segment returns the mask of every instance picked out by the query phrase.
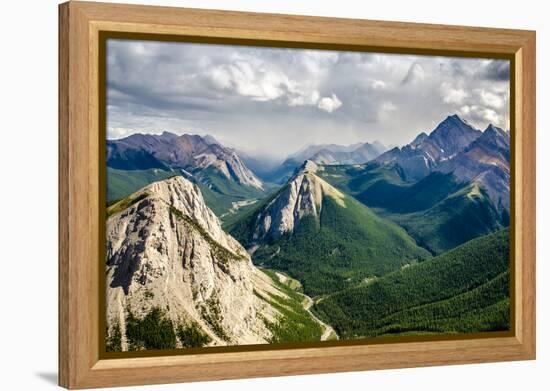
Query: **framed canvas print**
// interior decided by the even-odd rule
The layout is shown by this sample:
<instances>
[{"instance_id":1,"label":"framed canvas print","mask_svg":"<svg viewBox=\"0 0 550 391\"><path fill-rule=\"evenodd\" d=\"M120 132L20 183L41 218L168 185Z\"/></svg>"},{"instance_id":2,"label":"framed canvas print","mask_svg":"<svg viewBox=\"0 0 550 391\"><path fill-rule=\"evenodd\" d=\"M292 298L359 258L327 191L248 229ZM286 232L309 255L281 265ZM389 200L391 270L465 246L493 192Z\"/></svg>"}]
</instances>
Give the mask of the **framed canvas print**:
<instances>
[{"instance_id":1,"label":"framed canvas print","mask_svg":"<svg viewBox=\"0 0 550 391\"><path fill-rule=\"evenodd\" d=\"M535 32L526 31L78 2L60 4L60 385L69 388L131 385L528 359L535 359Z\"/></svg>"}]
</instances>

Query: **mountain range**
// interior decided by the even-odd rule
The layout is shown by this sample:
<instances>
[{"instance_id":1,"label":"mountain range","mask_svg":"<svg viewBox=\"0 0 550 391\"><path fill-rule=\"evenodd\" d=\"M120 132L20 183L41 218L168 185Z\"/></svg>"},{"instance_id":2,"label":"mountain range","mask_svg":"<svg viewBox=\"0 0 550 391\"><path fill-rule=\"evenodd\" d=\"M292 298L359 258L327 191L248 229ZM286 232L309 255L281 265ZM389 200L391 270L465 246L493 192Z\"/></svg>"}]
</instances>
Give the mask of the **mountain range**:
<instances>
[{"instance_id":1,"label":"mountain range","mask_svg":"<svg viewBox=\"0 0 550 391\"><path fill-rule=\"evenodd\" d=\"M335 165L346 164L359 164L368 162L378 156L387 149L384 145L377 141L370 143L358 143L346 146L334 144L310 144L302 148L284 160L280 166L267 174L266 178L271 181L277 183L283 183L290 178L296 169L302 165L304 161L309 160L319 164Z\"/></svg>"},{"instance_id":2,"label":"mountain range","mask_svg":"<svg viewBox=\"0 0 550 391\"><path fill-rule=\"evenodd\" d=\"M420 179L432 172L439 163L453 157L456 154L460 152L480 136L482 132L476 129L457 115L448 116L444 121L443 121L428 135L425 133L421 133L410 143L401 148L396 147L388 151L377 157L374 161L381 164L388 164L395 163L401 167L407 179L416 180Z\"/></svg>"},{"instance_id":3,"label":"mountain range","mask_svg":"<svg viewBox=\"0 0 550 391\"><path fill-rule=\"evenodd\" d=\"M373 159L385 151L386 147L376 140L374 143L359 143L346 146L331 144L313 144L305 147L287 158L286 162L297 162L299 165L307 159L319 164L351 164L364 163Z\"/></svg>"},{"instance_id":4,"label":"mountain range","mask_svg":"<svg viewBox=\"0 0 550 391\"><path fill-rule=\"evenodd\" d=\"M261 181L246 167L234 151L221 145L211 136L204 137L186 134L180 136L164 131L161 135L141 134L135 134L119 140L107 140L107 166L117 169L139 169L162 168L183 169L200 178L206 175L205 171L210 168L216 171L228 180L234 181L242 185L249 186L261 190L263 186Z\"/></svg>"},{"instance_id":5,"label":"mountain range","mask_svg":"<svg viewBox=\"0 0 550 391\"><path fill-rule=\"evenodd\" d=\"M252 265L249 255L237 241L222 230L219 220L205 204L198 186L180 176L151 184L108 208L107 233L107 307L108 349L117 350L162 349L232 344L252 344L272 342L287 328L295 329L298 321L308 337L320 339L321 327L301 306L297 298L288 293L275 281ZM294 311L292 317L287 316L290 310Z\"/></svg>"},{"instance_id":6,"label":"mountain range","mask_svg":"<svg viewBox=\"0 0 550 391\"><path fill-rule=\"evenodd\" d=\"M509 299L510 133L491 124L482 132L454 114L444 119L432 132L421 132L407 145L386 150L380 143L345 145L309 145L290 156L275 169L263 170L268 164L224 146L211 136L177 135L166 132L160 135L136 135L107 142L107 322L107 350L134 350L303 341L395 335L409 335L503 330L509 328Z\"/></svg>"},{"instance_id":7,"label":"mountain range","mask_svg":"<svg viewBox=\"0 0 550 391\"><path fill-rule=\"evenodd\" d=\"M247 216L228 228L229 232L252 253L254 261L260 265L288 272L302 283L306 294L317 295L340 289L357 283L366 278L371 278L399 268L406 264L416 263L430 256L429 252L417 246L414 241L403 229L389 221L380 218L368 208L335 188L316 174L323 168L311 161L306 161L286 185Z\"/></svg>"},{"instance_id":8,"label":"mountain range","mask_svg":"<svg viewBox=\"0 0 550 391\"><path fill-rule=\"evenodd\" d=\"M395 148L380 155L372 162L384 165L390 165L394 164L400 167L406 180L414 181L419 180L434 172L452 173L458 180L477 183L486 191L490 199L499 210L509 212L510 154L510 136L507 132L490 124L482 133L457 115L453 115L446 118L428 135L421 133L410 143L401 148Z\"/></svg>"},{"instance_id":9,"label":"mountain range","mask_svg":"<svg viewBox=\"0 0 550 391\"><path fill-rule=\"evenodd\" d=\"M180 136L167 132L158 135L144 134L134 134L123 139L107 141L107 201L113 202L123 198L154 181L162 180L175 175L181 175L195 183L201 188L204 197L218 216L231 215L233 211L264 197L271 191L272 187L268 184L264 184L244 163L235 150L224 146L211 137L185 134Z\"/></svg>"}]
</instances>

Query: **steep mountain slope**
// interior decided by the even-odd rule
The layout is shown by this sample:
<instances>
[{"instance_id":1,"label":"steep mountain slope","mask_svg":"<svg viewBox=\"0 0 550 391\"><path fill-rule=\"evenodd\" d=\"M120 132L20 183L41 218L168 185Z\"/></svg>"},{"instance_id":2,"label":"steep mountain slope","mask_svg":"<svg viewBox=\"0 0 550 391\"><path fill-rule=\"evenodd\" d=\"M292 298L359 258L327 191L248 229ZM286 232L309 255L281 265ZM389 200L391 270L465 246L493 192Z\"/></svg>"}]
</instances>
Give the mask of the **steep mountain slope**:
<instances>
[{"instance_id":1,"label":"steep mountain slope","mask_svg":"<svg viewBox=\"0 0 550 391\"><path fill-rule=\"evenodd\" d=\"M435 172L416 182L405 181L400 167L396 165L379 165L372 163L358 167L340 166L325 166L319 175L328 182L375 210L379 214L402 226L420 245L435 254L439 254L480 235L485 235L508 225L508 220L494 205L484 188L475 182L464 182L457 179L454 175Z\"/></svg>"},{"instance_id":2,"label":"steep mountain slope","mask_svg":"<svg viewBox=\"0 0 550 391\"><path fill-rule=\"evenodd\" d=\"M330 323L342 338L352 338L363 336L473 332L504 330L509 330L509 234L507 229L472 240L446 253L421 263L407 267L353 288L329 296L314 304L314 311L324 320Z\"/></svg>"},{"instance_id":3,"label":"steep mountain slope","mask_svg":"<svg viewBox=\"0 0 550 391\"><path fill-rule=\"evenodd\" d=\"M160 168L157 162L161 162L163 165L174 168L184 168L200 178L202 170L212 167L228 179L243 185L250 186L258 189L262 189L262 183L244 164L239 157L233 150L224 147L212 138L186 134L179 136L165 131L162 135L140 134L134 134L123 139L107 141L107 166L119 169L135 169ZM143 155L152 156L152 167L145 167L146 162L143 161Z\"/></svg>"},{"instance_id":4,"label":"steep mountain slope","mask_svg":"<svg viewBox=\"0 0 550 391\"><path fill-rule=\"evenodd\" d=\"M406 178L410 180L418 180L431 173L438 163L455 155L463 150L481 135L481 132L456 115L448 117L443 121L427 136L421 133L413 142L401 148L397 147L380 155L374 161L380 164L397 164L402 168Z\"/></svg>"},{"instance_id":5,"label":"steep mountain slope","mask_svg":"<svg viewBox=\"0 0 550 391\"><path fill-rule=\"evenodd\" d=\"M120 140L107 140L107 200L111 201L122 198L152 182L176 175L181 175L199 185L203 191L208 204L220 217L240 203L265 197L272 187L264 185L246 166L234 150L224 147L211 137L207 136L186 135L180 136L165 132L161 135L152 135L136 134Z\"/></svg>"},{"instance_id":6,"label":"steep mountain slope","mask_svg":"<svg viewBox=\"0 0 550 391\"><path fill-rule=\"evenodd\" d=\"M302 282L305 292L314 295L327 293L352 285L364 279L383 274L407 264L416 262L429 257L428 252L418 247L404 231L394 224L379 217L366 207L338 190L319 177L317 173L321 168L309 160L280 191L263 203L254 211L230 228L230 232L253 253L254 263L285 271Z\"/></svg>"},{"instance_id":7,"label":"steep mountain slope","mask_svg":"<svg viewBox=\"0 0 550 391\"><path fill-rule=\"evenodd\" d=\"M393 213L381 213L401 226L425 248L429 249L433 254L440 254L478 236L485 235L500 229L508 225L508 220L502 217L489 198L485 190L475 183L465 185L458 190L451 193L443 199L428 208L401 214ZM453 186L452 182L448 185Z\"/></svg>"},{"instance_id":8,"label":"steep mountain slope","mask_svg":"<svg viewBox=\"0 0 550 391\"><path fill-rule=\"evenodd\" d=\"M296 332L296 338L320 339L321 328L303 309L270 278L253 266L249 256L241 245L232 237L224 232L217 217L205 204L198 186L180 176L151 184L108 208L106 272L107 294L108 350L159 349L219 345L261 343L277 341L281 330L299 327L304 333ZM291 319L284 310L288 307L299 307Z\"/></svg>"},{"instance_id":9,"label":"steep mountain slope","mask_svg":"<svg viewBox=\"0 0 550 391\"><path fill-rule=\"evenodd\" d=\"M137 170L119 170L107 167L107 203L113 203L151 183L176 176L181 176L198 185L206 203L223 222L238 218L250 205L254 205L258 200L264 198L268 192L242 186L237 183L228 181L220 175L214 171L210 172L204 184L184 170L173 169L165 170L159 169ZM266 186L266 190L270 191L271 187Z\"/></svg>"},{"instance_id":10,"label":"steep mountain slope","mask_svg":"<svg viewBox=\"0 0 550 391\"><path fill-rule=\"evenodd\" d=\"M135 169L129 170L124 170L107 167L107 202L110 203L124 198L151 183L169 178L177 174L177 172L169 169L153 168L142 170Z\"/></svg>"},{"instance_id":11,"label":"steep mountain slope","mask_svg":"<svg viewBox=\"0 0 550 391\"><path fill-rule=\"evenodd\" d=\"M446 118L429 136L421 132L411 143L401 148L395 148L379 156L374 162L383 165L397 165L403 172L405 180L412 181L420 180L435 171L446 173L452 173L461 182L476 182L484 189L495 206L504 218L508 218L510 201L509 197L510 169L510 134L500 128L490 125L482 132L475 129L455 115Z\"/></svg>"},{"instance_id":12,"label":"steep mountain slope","mask_svg":"<svg viewBox=\"0 0 550 391\"><path fill-rule=\"evenodd\" d=\"M452 173L460 180L473 182L477 183L484 188L492 201L497 208L502 211L509 211L510 201L509 197L510 185L510 137L509 133L490 124L482 135L473 142L463 151L459 153L453 158L443 162L435 168L438 171L446 173Z\"/></svg>"}]
</instances>

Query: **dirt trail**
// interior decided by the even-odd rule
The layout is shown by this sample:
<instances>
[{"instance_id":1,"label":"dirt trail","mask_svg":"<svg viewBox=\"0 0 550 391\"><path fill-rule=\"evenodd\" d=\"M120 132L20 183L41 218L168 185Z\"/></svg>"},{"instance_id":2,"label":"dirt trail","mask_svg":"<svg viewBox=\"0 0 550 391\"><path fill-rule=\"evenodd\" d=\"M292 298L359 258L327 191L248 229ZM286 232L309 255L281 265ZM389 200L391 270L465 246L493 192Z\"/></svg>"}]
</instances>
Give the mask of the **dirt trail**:
<instances>
[{"instance_id":1,"label":"dirt trail","mask_svg":"<svg viewBox=\"0 0 550 391\"><path fill-rule=\"evenodd\" d=\"M331 335L337 339L339 339L337 334L333 328L329 325L318 318L313 313L310 309L314 303L313 299L306 295L299 293L306 299L303 305L304 309L311 315L313 319L319 323L323 328L324 326L324 331L321 337L321 341L327 341Z\"/></svg>"},{"instance_id":2,"label":"dirt trail","mask_svg":"<svg viewBox=\"0 0 550 391\"><path fill-rule=\"evenodd\" d=\"M311 310L311 308L314 303L312 298L300 292L296 292L304 298L302 302L303 307L317 323L319 323L324 329L323 333L321 337L321 341L326 341L332 336L339 339L337 334L333 328L315 316ZM286 284L289 278L282 273L276 272L277 277L282 284Z\"/></svg>"}]
</instances>

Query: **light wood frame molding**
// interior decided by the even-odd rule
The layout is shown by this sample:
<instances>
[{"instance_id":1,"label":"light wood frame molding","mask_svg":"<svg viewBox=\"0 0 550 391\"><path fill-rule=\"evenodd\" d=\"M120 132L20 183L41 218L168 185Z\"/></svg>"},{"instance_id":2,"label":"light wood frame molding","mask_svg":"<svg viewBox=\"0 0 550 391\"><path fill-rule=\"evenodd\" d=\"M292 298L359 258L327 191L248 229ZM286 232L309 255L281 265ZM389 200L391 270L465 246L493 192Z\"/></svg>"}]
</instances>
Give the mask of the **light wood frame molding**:
<instances>
[{"instance_id":1,"label":"light wood frame molding","mask_svg":"<svg viewBox=\"0 0 550 391\"><path fill-rule=\"evenodd\" d=\"M535 357L535 32L531 31L329 18L84 2L72 1L59 5L59 384L70 389L115 386L306 374L531 359ZM514 192L513 258L514 330L506 337L373 344L199 354L156 357L101 359L99 351L99 241L98 218L100 210L98 160L99 153L98 44L100 31L149 33L222 39L240 39L293 45L348 45L375 51L423 53L467 53L474 56L506 56L512 59L511 76L512 105L511 127L515 141L511 188Z\"/></svg>"}]
</instances>

